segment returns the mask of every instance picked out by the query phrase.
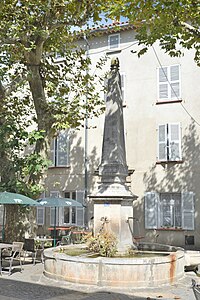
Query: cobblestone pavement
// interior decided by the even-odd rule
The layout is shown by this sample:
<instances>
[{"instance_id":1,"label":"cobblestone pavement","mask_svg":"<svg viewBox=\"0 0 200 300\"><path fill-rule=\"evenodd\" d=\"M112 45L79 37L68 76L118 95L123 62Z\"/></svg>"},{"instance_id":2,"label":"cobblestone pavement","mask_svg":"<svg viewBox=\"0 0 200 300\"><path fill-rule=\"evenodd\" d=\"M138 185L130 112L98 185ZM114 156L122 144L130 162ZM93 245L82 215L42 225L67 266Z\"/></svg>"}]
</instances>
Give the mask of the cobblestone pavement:
<instances>
[{"instance_id":1,"label":"cobblestone pavement","mask_svg":"<svg viewBox=\"0 0 200 300\"><path fill-rule=\"evenodd\" d=\"M15 269L11 276L4 274L0 277L0 300L65 300L139 300L156 300L160 299L165 300L195 300L191 286L191 279L194 278L200 284L200 278L196 277L195 273L191 272L186 273L185 277L175 285L171 286L163 286L159 288L138 289L134 289L123 291L122 289L108 290L98 287L72 284L61 281L58 281L47 278L43 275L43 265L39 263L34 266L31 264L24 265L24 270L20 274L19 269Z\"/></svg>"}]
</instances>

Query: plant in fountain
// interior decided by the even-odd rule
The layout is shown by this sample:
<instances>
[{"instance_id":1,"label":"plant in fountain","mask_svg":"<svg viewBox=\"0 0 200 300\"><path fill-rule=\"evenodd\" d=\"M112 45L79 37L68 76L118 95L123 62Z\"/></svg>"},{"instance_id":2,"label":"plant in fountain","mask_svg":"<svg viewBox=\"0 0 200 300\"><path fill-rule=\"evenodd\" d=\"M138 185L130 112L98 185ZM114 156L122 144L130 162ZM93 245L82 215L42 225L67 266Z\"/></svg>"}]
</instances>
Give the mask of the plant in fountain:
<instances>
[{"instance_id":1,"label":"plant in fountain","mask_svg":"<svg viewBox=\"0 0 200 300\"><path fill-rule=\"evenodd\" d=\"M85 239L86 244L88 248L91 252L97 253L101 256L108 257L113 257L117 252L117 239L115 235L113 233L105 231L102 231L95 236L95 237L91 235L86 236Z\"/></svg>"}]
</instances>

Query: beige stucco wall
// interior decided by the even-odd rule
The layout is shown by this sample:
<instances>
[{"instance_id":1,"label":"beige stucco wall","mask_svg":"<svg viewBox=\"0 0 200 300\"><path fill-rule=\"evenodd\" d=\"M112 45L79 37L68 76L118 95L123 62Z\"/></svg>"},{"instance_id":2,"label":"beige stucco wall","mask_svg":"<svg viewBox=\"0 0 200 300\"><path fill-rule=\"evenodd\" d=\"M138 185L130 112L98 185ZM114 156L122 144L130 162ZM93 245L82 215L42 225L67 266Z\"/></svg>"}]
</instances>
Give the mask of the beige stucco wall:
<instances>
[{"instance_id":1,"label":"beige stucco wall","mask_svg":"<svg viewBox=\"0 0 200 300\"><path fill-rule=\"evenodd\" d=\"M152 47L146 54L139 58L131 50L138 50L133 30L121 31L121 52L111 54L107 49L107 34L89 39L90 48L89 53L94 64L107 53L108 57L104 70L108 72L112 56L118 56L120 63L120 71L126 73L125 101L124 114L127 160L128 167L135 170L131 178L131 191L138 196L138 200L134 202L134 216L139 219L140 233L147 240L155 236L155 232L151 230L145 231L144 226L144 193L148 191L171 192L191 191L195 193L195 231L188 232L182 231L159 231L158 241L175 245L185 245L185 235L195 235L195 247L200 248L200 220L199 216L200 210L200 186L199 182L200 174L200 162L199 158L200 148L199 136L200 132L200 126L192 120L191 116L200 123L200 103L199 99L200 91L199 81L200 77L200 70L193 61L194 52L186 51L184 56L172 58L159 49L158 45L153 46L162 65L181 64L181 93L182 103L173 103L156 105L157 99L157 69L160 65ZM62 169L57 168L50 169L46 182L49 191L60 190L62 195L63 191L78 190L84 190L84 129L72 132L70 152L70 167ZM182 150L183 162L179 164L156 164L157 150L157 125L171 122L180 122L182 129ZM88 138L88 160L89 192L91 194L99 177L93 175L100 162L103 132L104 115L89 121ZM92 204L88 202L88 218L93 215ZM98 72L94 66L91 72Z\"/></svg>"}]
</instances>

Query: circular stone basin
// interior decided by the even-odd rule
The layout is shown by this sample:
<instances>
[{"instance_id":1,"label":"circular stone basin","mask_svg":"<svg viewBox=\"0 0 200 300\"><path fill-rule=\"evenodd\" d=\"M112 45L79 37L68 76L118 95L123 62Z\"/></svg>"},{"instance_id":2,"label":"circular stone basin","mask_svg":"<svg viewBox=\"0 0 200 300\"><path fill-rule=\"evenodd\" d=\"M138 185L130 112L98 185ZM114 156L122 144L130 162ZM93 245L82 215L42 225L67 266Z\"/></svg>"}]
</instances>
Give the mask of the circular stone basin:
<instances>
[{"instance_id":1,"label":"circular stone basin","mask_svg":"<svg viewBox=\"0 0 200 300\"><path fill-rule=\"evenodd\" d=\"M105 287L137 288L148 287L158 287L162 284L172 284L184 276L184 263L185 265L184 251L178 250L175 252L170 252L164 256L160 256L155 253L155 257L140 257L126 258L122 257L118 258L114 257L115 258L98 257L94 258L82 255L78 256L72 256L59 252L60 247L46 249L44 252L44 275L53 279L82 284L95 285ZM61 248L70 249L70 245ZM73 247L80 247L80 245L73 245Z\"/></svg>"}]
</instances>

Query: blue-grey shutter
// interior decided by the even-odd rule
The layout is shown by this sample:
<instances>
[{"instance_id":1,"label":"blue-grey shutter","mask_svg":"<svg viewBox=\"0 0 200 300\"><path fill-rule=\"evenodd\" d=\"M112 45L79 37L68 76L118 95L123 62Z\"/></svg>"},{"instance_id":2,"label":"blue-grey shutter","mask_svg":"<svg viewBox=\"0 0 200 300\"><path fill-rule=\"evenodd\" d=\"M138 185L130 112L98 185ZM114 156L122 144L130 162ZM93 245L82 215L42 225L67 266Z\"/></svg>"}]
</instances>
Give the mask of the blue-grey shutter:
<instances>
[{"instance_id":1,"label":"blue-grey shutter","mask_svg":"<svg viewBox=\"0 0 200 300\"><path fill-rule=\"evenodd\" d=\"M82 204L84 203L84 195L85 195L84 191L79 190L81 191L76 191L76 200Z\"/></svg>"},{"instance_id":2,"label":"blue-grey shutter","mask_svg":"<svg viewBox=\"0 0 200 300\"><path fill-rule=\"evenodd\" d=\"M170 66L170 75L171 91L171 99L176 99L177 101L180 97L180 66L178 65L172 65L174 66Z\"/></svg>"},{"instance_id":3,"label":"blue-grey shutter","mask_svg":"<svg viewBox=\"0 0 200 300\"><path fill-rule=\"evenodd\" d=\"M157 229L159 226L160 228L160 218L159 199L159 194L154 192L147 192L145 195L145 228L148 229Z\"/></svg>"},{"instance_id":4,"label":"blue-grey shutter","mask_svg":"<svg viewBox=\"0 0 200 300\"><path fill-rule=\"evenodd\" d=\"M122 100L123 105L125 105L125 100L126 102L125 95L125 73L121 73L120 75L121 79L121 86Z\"/></svg>"},{"instance_id":5,"label":"blue-grey shutter","mask_svg":"<svg viewBox=\"0 0 200 300\"><path fill-rule=\"evenodd\" d=\"M68 130L64 131L62 131L57 138L57 166L68 166L69 164L69 137Z\"/></svg>"},{"instance_id":6,"label":"blue-grey shutter","mask_svg":"<svg viewBox=\"0 0 200 300\"><path fill-rule=\"evenodd\" d=\"M158 96L160 100L168 99L169 97L169 93L168 88L169 90L168 76L167 71L168 73L168 69L167 67L163 67L158 69L158 81L159 89Z\"/></svg>"},{"instance_id":7,"label":"blue-grey shutter","mask_svg":"<svg viewBox=\"0 0 200 300\"><path fill-rule=\"evenodd\" d=\"M158 161L167 161L167 125L165 124L161 125L159 125L158 128Z\"/></svg>"},{"instance_id":8,"label":"blue-grey shutter","mask_svg":"<svg viewBox=\"0 0 200 300\"><path fill-rule=\"evenodd\" d=\"M2 226L3 222L4 208L4 205L0 205L0 223Z\"/></svg>"},{"instance_id":9,"label":"blue-grey shutter","mask_svg":"<svg viewBox=\"0 0 200 300\"><path fill-rule=\"evenodd\" d=\"M55 166L55 150L56 152L55 147L55 138L51 140L50 148L49 159L51 162L49 166L51 167Z\"/></svg>"},{"instance_id":10,"label":"blue-grey shutter","mask_svg":"<svg viewBox=\"0 0 200 300\"><path fill-rule=\"evenodd\" d=\"M36 218L38 226L39 225L44 225L44 214L45 208L43 207L37 207L37 217Z\"/></svg>"},{"instance_id":11,"label":"blue-grey shutter","mask_svg":"<svg viewBox=\"0 0 200 300\"><path fill-rule=\"evenodd\" d=\"M80 207L77 207L77 225L82 227L83 225L84 227L84 208Z\"/></svg>"},{"instance_id":12,"label":"blue-grey shutter","mask_svg":"<svg viewBox=\"0 0 200 300\"><path fill-rule=\"evenodd\" d=\"M168 124L169 136L168 134L169 142L169 160L174 161L181 160L181 128L180 123L170 123L172 124Z\"/></svg>"},{"instance_id":13,"label":"blue-grey shutter","mask_svg":"<svg viewBox=\"0 0 200 300\"><path fill-rule=\"evenodd\" d=\"M182 195L182 228L188 230L194 230L194 215L195 211L194 206L194 193L192 192L183 192Z\"/></svg>"}]
</instances>

